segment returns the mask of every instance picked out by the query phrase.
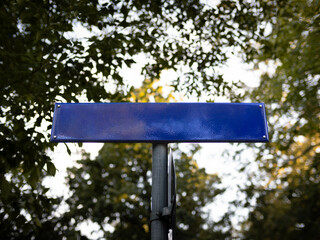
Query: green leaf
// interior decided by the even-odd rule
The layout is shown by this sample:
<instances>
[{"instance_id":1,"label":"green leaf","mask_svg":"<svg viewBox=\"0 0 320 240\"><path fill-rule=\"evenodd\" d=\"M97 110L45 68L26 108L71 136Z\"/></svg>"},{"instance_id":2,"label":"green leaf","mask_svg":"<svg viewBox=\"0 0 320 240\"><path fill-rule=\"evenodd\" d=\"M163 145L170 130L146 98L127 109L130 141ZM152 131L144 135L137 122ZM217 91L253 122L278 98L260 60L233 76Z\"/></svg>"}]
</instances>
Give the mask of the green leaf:
<instances>
[{"instance_id":1,"label":"green leaf","mask_svg":"<svg viewBox=\"0 0 320 240\"><path fill-rule=\"evenodd\" d=\"M69 147L66 143L63 144L67 147L66 148L68 155L72 156L71 155L71 151Z\"/></svg>"},{"instance_id":2,"label":"green leaf","mask_svg":"<svg viewBox=\"0 0 320 240\"><path fill-rule=\"evenodd\" d=\"M11 189L10 189L11 187L9 182L3 177L2 177L0 182L0 186L1 194L3 197L4 198L6 199L9 195Z\"/></svg>"},{"instance_id":3,"label":"green leaf","mask_svg":"<svg viewBox=\"0 0 320 240\"><path fill-rule=\"evenodd\" d=\"M49 175L54 176L55 176L56 172L56 168L54 164L51 162L47 162L46 166L47 164L47 171Z\"/></svg>"},{"instance_id":4,"label":"green leaf","mask_svg":"<svg viewBox=\"0 0 320 240\"><path fill-rule=\"evenodd\" d=\"M39 227L42 227L42 224L37 216L36 218L35 216L34 220L35 224Z\"/></svg>"},{"instance_id":5,"label":"green leaf","mask_svg":"<svg viewBox=\"0 0 320 240\"><path fill-rule=\"evenodd\" d=\"M36 166L34 166L32 170L28 179L29 184L34 188L36 188L37 184L38 182L39 184L40 176L40 169Z\"/></svg>"}]
</instances>

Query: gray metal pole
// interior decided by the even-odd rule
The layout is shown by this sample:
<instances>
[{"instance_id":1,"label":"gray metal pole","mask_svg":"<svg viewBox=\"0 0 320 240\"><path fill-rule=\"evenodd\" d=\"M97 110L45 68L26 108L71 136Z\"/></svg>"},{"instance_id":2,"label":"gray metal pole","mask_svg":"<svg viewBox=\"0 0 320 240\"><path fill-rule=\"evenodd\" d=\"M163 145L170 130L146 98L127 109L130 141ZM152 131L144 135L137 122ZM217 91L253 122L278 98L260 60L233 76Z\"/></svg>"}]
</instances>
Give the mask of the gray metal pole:
<instances>
[{"instance_id":1,"label":"gray metal pole","mask_svg":"<svg viewBox=\"0 0 320 240\"><path fill-rule=\"evenodd\" d=\"M159 144L153 144L152 165L152 213L161 213L163 208L167 207L168 203L167 182L167 158L168 154L167 148L167 144L163 143ZM151 222L151 240L168 240L168 222L164 219L156 219Z\"/></svg>"}]
</instances>

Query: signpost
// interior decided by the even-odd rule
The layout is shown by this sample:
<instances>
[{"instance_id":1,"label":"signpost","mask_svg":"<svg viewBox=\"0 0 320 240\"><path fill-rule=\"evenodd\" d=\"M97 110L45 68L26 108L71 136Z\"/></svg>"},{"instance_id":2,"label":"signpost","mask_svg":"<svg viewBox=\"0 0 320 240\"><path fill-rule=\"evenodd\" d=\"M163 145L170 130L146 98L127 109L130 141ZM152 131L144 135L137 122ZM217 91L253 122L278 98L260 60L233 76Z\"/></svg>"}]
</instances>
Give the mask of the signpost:
<instances>
[{"instance_id":1,"label":"signpost","mask_svg":"<svg viewBox=\"0 0 320 240\"><path fill-rule=\"evenodd\" d=\"M169 166L168 164L169 169L168 174L168 203L169 223L169 230L171 239L174 239L175 235L175 231L176 213L176 177L175 166L171 149L170 148L169 159Z\"/></svg>"},{"instance_id":2,"label":"signpost","mask_svg":"<svg viewBox=\"0 0 320 240\"><path fill-rule=\"evenodd\" d=\"M260 103L71 103L56 103L54 113L51 140L53 142L149 142L153 144L152 169L152 207L150 219L151 223L151 240L167 240L170 227L173 238L175 225L175 175L174 164L171 153L168 173L168 152L167 144L173 142L268 142L268 132L264 104Z\"/></svg>"}]
</instances>

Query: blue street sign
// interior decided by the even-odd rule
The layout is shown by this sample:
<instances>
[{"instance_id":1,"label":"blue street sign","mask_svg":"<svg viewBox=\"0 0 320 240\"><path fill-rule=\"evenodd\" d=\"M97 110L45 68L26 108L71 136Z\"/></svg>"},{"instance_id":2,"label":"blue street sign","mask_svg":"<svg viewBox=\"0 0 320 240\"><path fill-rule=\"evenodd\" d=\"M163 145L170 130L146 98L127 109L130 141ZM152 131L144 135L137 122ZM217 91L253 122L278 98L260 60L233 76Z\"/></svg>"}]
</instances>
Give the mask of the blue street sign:
<instances>
[{"instance_id":1,"label":"blue street sign","mask_svg":"<svg viewBox=\"0 0 320 240\"><path fill-rule=\"evenodd\" d=\"M263 103L57 103L55 107L51 140L53 142L149 142L153 143L176 142L268 142L268 136L267 124L264 105Z\"/></svg>"}]
</instances>

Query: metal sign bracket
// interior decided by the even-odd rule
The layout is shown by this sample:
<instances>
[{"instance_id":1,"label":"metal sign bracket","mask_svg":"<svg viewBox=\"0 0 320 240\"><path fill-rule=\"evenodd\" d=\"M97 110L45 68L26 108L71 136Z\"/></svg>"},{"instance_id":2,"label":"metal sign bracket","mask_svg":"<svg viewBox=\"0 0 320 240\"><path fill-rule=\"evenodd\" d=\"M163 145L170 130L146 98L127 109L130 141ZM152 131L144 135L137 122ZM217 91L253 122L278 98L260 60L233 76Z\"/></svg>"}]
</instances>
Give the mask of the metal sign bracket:
<instances>
[{"instance_id":1,"label":"metal sign bracket","mask_svg":"<svg viewBox=\"0 0 320 240\"><path fill-rule=\"evenodd\" d=\"M150 217L150 222L154 221L155 220L165 219L169 217L170 218L171 218L174 212L173 213L174 207L175 206L171 205L167 207L163 207L162 212L151 212Z\"/></svg>"}]
</instances>

